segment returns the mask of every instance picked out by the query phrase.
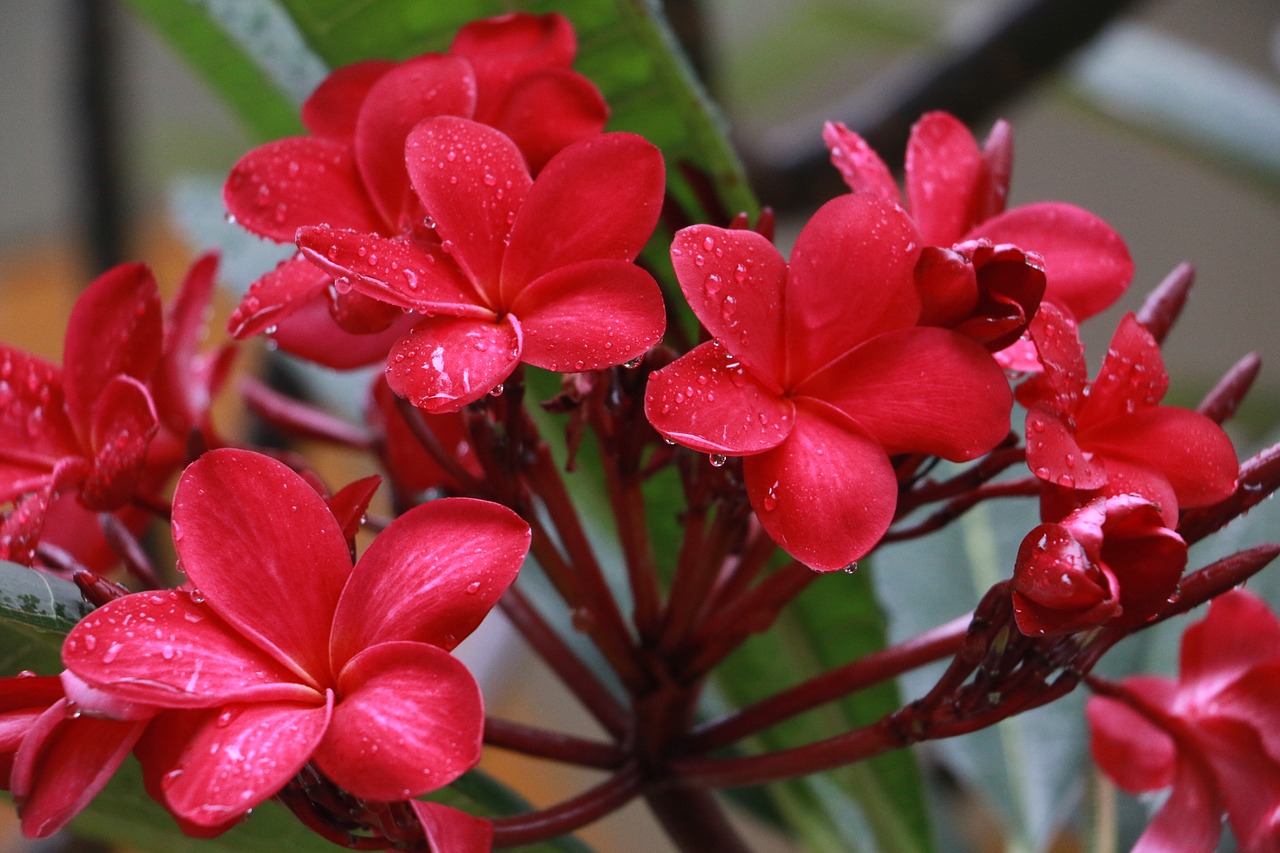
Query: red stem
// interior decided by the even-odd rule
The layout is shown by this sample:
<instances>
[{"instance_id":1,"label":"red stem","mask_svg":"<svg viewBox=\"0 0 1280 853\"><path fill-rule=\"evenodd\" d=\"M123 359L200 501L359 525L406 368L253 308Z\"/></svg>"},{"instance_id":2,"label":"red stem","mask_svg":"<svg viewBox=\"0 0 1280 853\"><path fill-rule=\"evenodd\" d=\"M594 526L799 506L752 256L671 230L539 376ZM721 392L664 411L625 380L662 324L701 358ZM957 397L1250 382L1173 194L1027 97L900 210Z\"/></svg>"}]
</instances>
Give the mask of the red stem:
<instances>
[{"instance_id":1,"label":"red stem","mask_svg":"<svg viewBox=\"0 0 1280 853\"><path fill-rule=\"evenodd\" d=\"M484 733L484 742L489 745L537 757L582 766L610 770L618 769L626 763L628 755L614 744L600 742L493 717L487 717Z\"/></svg>"},{"instance_id":2,"label":"red stem","mask_svg":"<svg viewBox=\"0 0 1280 853\"><path fill-rule=\"evenodd\" d=\"M642 776L635 764L627 766L601 783L570 799L549 808L517 816L494 819L494 848L502 848L532 844L570 833L603 817L640 795L642 788Z\"/></svg>"}]
</instances>

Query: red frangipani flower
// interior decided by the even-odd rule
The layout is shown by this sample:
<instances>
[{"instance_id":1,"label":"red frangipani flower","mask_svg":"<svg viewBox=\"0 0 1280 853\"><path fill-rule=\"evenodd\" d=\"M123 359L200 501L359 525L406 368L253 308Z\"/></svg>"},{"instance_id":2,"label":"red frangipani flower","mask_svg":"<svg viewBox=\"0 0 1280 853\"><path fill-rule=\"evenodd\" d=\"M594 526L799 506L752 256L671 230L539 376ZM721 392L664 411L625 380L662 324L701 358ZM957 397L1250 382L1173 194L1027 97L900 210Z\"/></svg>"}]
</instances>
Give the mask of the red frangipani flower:
<instances>
[{"instance_id":1,"label":"red frangipani flower","mask_svg":"<svg viewBox=\"0 0 1280 853\"><path fill-rule=\"evenodd\" d=\"M620 364L644 353L660 339L666 323L661 293L651 276L632 262L654 229L664 190L664 167L659 151L640 137L623 133L601 134L566 147L533 180L515 144L498 131L470 120L445 117L419 123L407 141L408 169L415 193L432 213L440 242L391 240L370 233L332 228L300 228L297 242L305 255L356 291L416 314L417 324L395 344L388 359L387 378L392 390L429 412L453 411L494 391L521 362L556 371L592 370Z\"/></svg>"},{"instance_id":2,"label":"red frangipani flower","mask_svg":"<svg viewBox=\"0 0 1280 853\"><path fill-rule=\"evenodd\" d=\"M1071 513L1059 523L1039 524L1024 538L1018 553L1013 576L1013 600L1016 623L1024 634L1036 636L1077 631L1100 625L1137 625L1157 613L1175 590L1187 562L1187 545L1176 532L1166 527L1156 506L1137 495L1122 495L1096 499Z\"/></svg>"},{"instance_id":3,"label":"red frangipani flower","mask_svg":"<svg viewBox=\"0 0 1280 853\"><path fill-rule=\"evenodd\" d=\"M764 527L783 548L817 570L843 567L873 548L894 516L898 487L889 455L910 452L932 453L958 461L986 452L1007 434L1011 396L1001 370L979 344L950 330L915 326L921 305L912 281L920 238L905 212L874 195L861 193L835 199L819 209L798 237L789 266L769 240L754 232L699 225L678 232L671 255L684 295L713 338L652 375L646 395L646 415L661 434L681 445L713 454L743 457L748 496Z\"/></svg>"},{"instance_id":4,"label":"red frangipani flower","mask_svg":"<svg viewBox=\"0 0 1280 853\"><path fill-rule=\"evenodd\" d=\"M1139 853L1209 853L1217 848L1224 813L1242 850L1248 853L1274 853L1280 849L1280 716L1275 698L1280 692L1280 624L1262 601L1241 589L1222 594L1211 603L1207 617L1188 628L1183 637L1178 681L1151 676L1134 676L1102 694L1091 697L1086 709L1091 731L1091 753L1102 770L1122 788L1134 793L1172 787L1171 793L1133 849Z\"/></svg>"},{"instance_id":5,"label":"red frangipani flower","mask_svg":"<svg viewBox=\"0 0 1280 853\"><path fill-rule=\"evenodd\" d=\"M1205 416L1186 409L1159 405L1169 383L1156 340L1130 313L1121 320L1096 379L1088 385L1083 350L1073 321L1055 306L1045 304L1029 329L1045 372L1018 387L1019 401L1027 408L1026 427L1027 463L1035 475L1046 483L1042 492L1042 517L1053 521L1098 495L1138 494L1158 505L1167 526L1176 526L1179 508L1208 505L1226 498L1235 490L1238 465L1234 448L1222 428Z\"/></svg>"},{"instance_id":6,"label":"red frangipani flower","mask_svg":"<svg viewBox=\"0 0 1280 853\"><path fill-rule=\"evenodd\" d=\"M383 802L411 797L448 783L478 760L484 713L475 680L448 652L475 628L515 576L529 545L529 528L513 512L492 503L451 498L420 505L402 515L377 537L354 566L340 523L310 485L282 464L251 452L226 449L208 452L186 470L174 495L173 532L178 555L194 590L139 593L107 603L82 620L64 642L63 657L71 675L90 690L70 696L88 711L110 714L113 703L136 703L184 713L159 715L150 725L143 767L160 780L166 806L195 826L220 826L275 793L309 761L354 796Z\"/></svg>"},{"instance_id":7,"label":"red frangipani flower","mask_svg":"<svg viewBox=\"0 0 1280 853\"><path fill-rule=\"evenodd\" d=\"M235 165L223 190L228 212L248 231L278 242L292 242L299 227L325 225L395 237L420 230L427 212L410 190L404 155L405 136L420 120L445 115L473 118L501 129L513 139L535 172L564 146L602 130L608 109L594 85L571 69L577 41L570 23L560 15L515 14L472 23L460 30L447 53L425 55L397 63L377 59L341 68L328 77L302 106L302 120L312 135L275 140L251 151ZM335 289L328 275L296 256L257 280L230 320L230 329L239 338L270 330L284 349L327 366L343 368L376 362L407 327L395 309L357 293Z\"/></svg>"}]
</instances>

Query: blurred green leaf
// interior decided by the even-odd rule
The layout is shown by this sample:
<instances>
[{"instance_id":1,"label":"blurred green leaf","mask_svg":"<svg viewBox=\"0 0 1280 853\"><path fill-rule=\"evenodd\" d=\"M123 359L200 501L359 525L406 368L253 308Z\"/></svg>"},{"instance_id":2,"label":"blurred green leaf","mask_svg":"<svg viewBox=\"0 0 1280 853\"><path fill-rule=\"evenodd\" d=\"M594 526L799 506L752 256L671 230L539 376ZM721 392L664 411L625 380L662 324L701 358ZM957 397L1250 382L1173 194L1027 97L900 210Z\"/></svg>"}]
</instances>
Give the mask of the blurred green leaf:
<instances>
[{"instance_id":1,"label":"blurred green leaf","mask_svg":"<svg viewBox=\"0 0 1280 853\"><path fill-rule=\"evenodd\" d=\"M0 560L0 676L11 676L27 669L42 674L56 674L62 670L60 654L62 639L74 624L93 608L82 599L78 589L73 583L15 563Z\"/></svg>"}]
</instances>

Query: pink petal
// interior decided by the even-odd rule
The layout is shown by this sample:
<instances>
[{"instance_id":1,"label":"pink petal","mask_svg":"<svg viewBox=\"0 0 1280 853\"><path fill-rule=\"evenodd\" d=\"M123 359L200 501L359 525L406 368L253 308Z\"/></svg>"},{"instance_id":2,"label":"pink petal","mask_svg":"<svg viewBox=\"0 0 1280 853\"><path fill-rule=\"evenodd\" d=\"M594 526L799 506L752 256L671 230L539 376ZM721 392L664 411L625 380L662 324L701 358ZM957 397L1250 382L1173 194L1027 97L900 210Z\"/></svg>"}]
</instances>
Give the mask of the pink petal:
<instances>
[{"instance_id":1,"label":"pink petal","mask_svg":"<svg viewBox=\"0 0 1280 853\"><path fill-rule=\"evenodd\" d=\"M1036 252L1043 257L1046 279L1046 299L1066 307L1078 321L1094 315L1110 305L1124 293L1133 276L1133 264L1124 241L1110 226L1089 212L1069 204L1044 202L1011 209L975 227L968 236L972 238L986 237L996 243L1012 243L1025 250Z\"/></svg>"},{"instance_id":2,"label":"pink petal","mask_svg":"<svg viewBox=\"0 0 1280 853\"><path fill-rule=\"evenodd\" d=\"M150 270L141 264L125 264L113 268L94 280L77 300L69 320L64 347L63 374L67 414L84 444L88 444L90 425L95 402L113 376L123 374L148 383L160 359L163 331L158 287Z\"/></svg>"},{"instance_id":3,"label":"pink petal","mask_svg":"<svg viewBox=\"0 0 1280 853\"><path fill-rule=\"evenodd\" d=\"M774 448L788 437L794 422L795 406L790 399L762 383L717 341L700 345L671 364L651 374L646 391L645 414L656 429L671 440L696 450L733 455L748 455Z\"/></svg>"},{"instance_id":4,"label":"pink petal","mask_svg":"<svg viewBox=\"0 0 1280 853\"><path fill-rule=\"evenodd\" d=\"M531 172L536 174L560 151L574 142L599 133L605 126L609 111L602 95L590 80L566 68L551 68L521 77L490 116L478 107L476 118L501 130L510 137L524 154Z\"/></svg>"},{"instance_id":5,"label":"pink petal","mask_svg":"<svg viewBox=\"0 0 1280 853\"><path fill-rule=\"evenodd\" d=\"M343 228L371 231L385 227L362 182L349 146L341 142L314 137L290 137L269 142L250 151L235 164L223 188L223 199L228 212L240 226L258 235L279 243L291 243L298 227L323 223Z\"/></svg>"},{"instance_id":6,"label":"pink petal","mask_svg":"<svg viewBox=\"0 0 1280 853\"><path fill-rule=\"evenodd\" d=\"M1078 442L1077 437L1067 424L1046 407L1037 405L1028 410L1026 417L1026 431L1027 465L1039 479L1070 489L1093 490L1107 485L1109 469L1102 460L1093 459L1093 453L1086 453Z\"/></svg>"},{"instance_id":7,"label":"pink petal","mask_svg":"<svg viewBox=\"0 0 1280 853\"><path fill-rule=\"evenodd\" d=\"M499 276L512 225L532 183L522 155L509 138L491 127L463 119L446 117L422 123L410 133L405 147L412 186L436 225L444 247L472 283L488 308L496 309L506 304L499 295ZM555 223L543 223L549 229Z\"/></svg>"},{"instance_id":8,"label":"pink petal","mask_svg":"<svg viewBox=\"0 0 1280 853\"><path fill-rule=\"evenodd\" d=\"M643 138L626 132L594 135L565 148L548 163L529 190L510 230L510 245L501 270L503 299L509 304L521 288L547 272L585 260L607 259L632 261L650 238L660 212L665 188L665 173L661 152Z\"/></svg>"},{"instance_id":9,"label":"pink petal","mask_svg":"<svg viewBox=\"0 0 1280 853\"><path fill-rule=\"evenodd\" d=\"M239 817L279 791L307 763L321 742L333 713L332 692L327 690L324 699L317 696L318 703L267 702L262 704L230 705L181 718L182 727L190 735L175 764L162 776L161 785L165 805L178 816L198 826L220 826Z\"/></svg>"},{"instance_id":10,"label":"pink petal","mask_svg":"<svg viewBox=\"0 0 1280 853\"><path fill-rule=\"evenodd\" d=\"M1178 507L1204 506L1225 499L1235 491L1238 462L1231 441L1217 424L1198 412L1160 405L1081 430L1079 437L1081 446L1098 453L1151 467L1167 479L1176 495Z\"/></svg>"},{"instance_id":11,"label":"pink petal","mask_svg":"<svg viewBox=\"0 0 1280 853\"><path fill-rule=\"evenodd\" d=\"M985 161L970 131L955 117L943 112L931 112L924 115L912 128L906 154L906 192L909 208L924 242L931 245L948 246L958 241L973 223L985 174Z\"/></svg>"},{"instance_id":12,"label":"pink petal","mask_svg":"<svg viewBox=\"0 0 1280 853\"><path fill-rule=\"evenodd\" d=\"M175 546L189 580L208 599L208 606L248 639L310 683L322 683L328 672L328 636L337 601L352 567L344 535L325 503L308 483L283 464L260 454L230 448L209 451L186 469L175 491L172 523Z\"/></svg>"},{"instance_id":13,"label":"pink petal","mask_svg":"<svg viewBox=\"0 0 1280 853\"><path fill-rule=\"evenodd\" d=\"M744 459L745 480L750 501L766 531L782 548L815 570L828 571L846 567L870 551L888 529L896 506L897 482L888 458L878 441L840 413L808 399L796 409L794 428L779 447Z\"/></svg>"},{"instance_id":14,"label":"pink petal","mask_svg":"<svg viewBox=\"0 0 1280 853\"><path fill-rule=\"evenodd\" d=\"M312 134L348 144L353 140L359 110L370 89L396 63L386 60L367 60L338 68L328 75L302 105L301 116L303 123Z\"/></svg>"},{"instance_id":15,"label":"pink petal","mask_svg":"<svg viewBox=\"0 0 1280 853\"><path fill-rule=\"evenodd\" d=\"M523 337L522 361L554 371L595 370L624 363L643 354L661 340L667 318L662 295L651 274L631 263L617 260L587 260L550 271L522 289L510 305L510 310L520 321Z\"/></svg>"},{"instance_id":16,"label":"pink petal","mask_svg":"<svg viewBox=\"0 0 1280 853\"><path fill-rule=\"evenodd\" d=\"M862 137L839 122L828 122L824 125L823 138L829 151L831 162L840 173L845 183L851 191L870 193L890 203L899 204L901 197L896 181L887 166Z\"/></svg>"},{"instance_id":17,"label":"pink petal","mask_svg":"<svg viewBox=\"0 0 1280 853\"><path fill-rule=\"evenodd\" d=\"M146 721L123 722L86 716L71 718L65 700L59 700L40 716L15 757L12 779L14 797L20 804L22 833L31 838L47 837L63 827L82 810L105 785L126 757L146 725Z\"/></svg>"},{"instance_id":18,"label":"pink petal","mask_svg":"<svg viewBox=\"0 0 1280 853\"><path fill-rule=\"evenodd\" d=\"M787 278L787 264L773 244L756 232L740 229L723 229L708 225L696 225L677 232L671 248L671 259L686 300L705 328L758 375L779 383L783 382L785 357L783 304Z\"/></svg>"},{"instance_id":19,"label":"pink petal","mask_svg":"<svg viewBox=\"0 0 1280 853\"><path fill-rule=\"evenodd\" d=\"M149 445L158 428L158 419L149 391L132 377L117 375L107 383L94 405L91 424L92 471L80 494L81 502L89 509L109 510L119 508L133 497L138 487Z\"/></svg>"},{"instance_id":20,"label":"pink petal","mask_svg":"<svg viewBox=\"0 0 1280 853\"><path fill-rule=\"evenodd\" d=\"M439 803L414 800L410 804L423 828L428 843L433 850L446 850L452 853L486 853L492 849L494 827L491 821L461 811Z\"/></svg>"},{"instance_id":21,"label":"pink petal","mask_svg":"<svg viewBox=\"0 0 1280 853\"><path fill-rule=\"evenodd\" d=\"M1103 420L1157 405L1163 398L1168 386L1168 379L1158 345L1148 330L1129 312L1121 321L1113 337L1100 370L1091 386L1089 395L1080 407L1078 417L1080 424L1097 423Z\"/></svg>"},{"instance_id":22,"label":"pink petal","mask_svg":"<svg viewBox=\"0 0 1280 853\"><path fill-rule=\"evenodd\" d=\"M420 408L433 413L455 411L497 389L520 361L522 343L520 329L514 317L509 315L500 321L462 317L433 317L422 320L392 348L387 364L387 381L394 391Z\"/></svg>"},{"instance_id":23,"label":"pink petal","mask_svg":"<svg viewBox=\"0 0 1280 853\"><path fill-rule=\"evenodd\" d=\"M7 488L24 471L39 472L38 476L45 477L59 459L82 454L79 442L65 414L61 375L58 367L34 355L0 344L0 478L0 502L24 490Z\"/></svg>"},{"instance_id":24,"label":"pink petal","mask_svg":"<svg viewBox=\"0 0 1280 853\"><path fill-rule=\"evenodd\" d=\"M1252 668L1280 658L1280 623L1264 601L1243 590L1233 590L1219 596L1211 602L1208 615L1204 619L1189 626L1184 633L1180 652L1180 701L1183 707L1203 707L1216 700L1216 695Z\"/></svg>"},{"instance_id":25,"label":"pink petal","mask_svg":"<svg viewBox=\"0 0 1280 853\"><path fill-rule=\"evenodd\" d=\"M440 116L472 116L475 103L475 80L469 65L461 59L439 54L427 54L400 63L385 73L370 87L361 107L355 130L354 145L357 164L366 186L384 220L398 230L409 198L410 180L405 168L406 139L415 125L424 120Z\"/></svg>"},{"instance_id":26,"label":"pink petal","mask_svg":"<svg viewBox=\"0 0 1280 853\"><path fill-rule=\"evenodd\" d=\"M1108 697L1092 696L1085 707L1090 730L1090 750L1094 760L1110 779L1126 791L1136 793L1168 787L1174 781L1176 746L1170 735L1123 702Z\"/></svg>"},{"instance_id":27,"label":"pink petal","mask_svg":"<svg viewBox=\"0 0 1280 853\"><path fill-rule=\"evenodd\" d=\"M327 295L303 304L291 315L280 320L277 330L272 338L282 350L320 365L339 370L345 370L383 362L393 344L410 329L419 318L415 315L407 314L393 323L384 331L374 334L354 334L343 329L333 318Z\"/></svg>"},{"instance_id":28,"label":"pink petal","mask_svg":"<svg viewBox=\"0 0 1280 853\"><path fill-rule=\"evenodd\" d=\"M785 329L790 362L787 368L788 384L799 382L867 339L882 332L915 324L920 307L914 284L914 269L919 253L919 238L911 221L902 210L870 194L848 194L824 204L803 228L793 250L785 301Z\"/></svg>"},{"instance_id":29,"label":"pink petal","mask_svg":"<svg viewBox=\"0 0 1280 853\"><path fill-rule=\"evenodd\" d=\"M853 348L849 353L799 386L795 393L815 397L837 407L877 439L888 454L923 452L958 461L973 458L991 449L1008 434L1012 397L1002 371L982 346L966 337L945 329L914 327L881 334Z\"/></svg>"},{"instance_id":30,"label":"pink petal","mask_svg":"<svg viewBox=\"0 0 1280 853\"><path fill-rule=\"evenodd\" d=\"M403 800L446 785L479 762L483 729L483 704L479 689L466 667L438 647L410 642L390 642L370 647L349 661L340 676L341 702L335 707L332 722L314 757L318 767L341 787L360 798L382 801Z\"/></svg>"},{"instance_id":31,"label":"pink petal","mask_svg":"<svg viewBox=\"0 0 1280 853\"><path fill-rule=\"evenodd\" d=\"M334 672L342 669L345 662L367 647L390 641L413 641L451 650L478 626L516 576L529 549L530 527L514 512L491 502L462 498L447 498L418 505L395 520L377 537L361 557L345 589L334 620L331 654Z\"/></svg>"},{"instance_id":32,"label":"pink petal","mask_svg":"<svg viewBox=\"0 0 1280 853\"><path fill-rule=\"evenodd\" d=\"M556 67L569 68L576 54L576 37L571 23L560 14L536 15L517 13L470 22L458 31L448 49L448 53L466 58L475 72L481 103L487 98L501 99L507 89L517 78L536 70Z\"/></svg>"},{"instance_id":33,"label":"pink petal","mask_svg":"<svg viewBox=\"0 0 1280 853\"><path fill-rule=\"evenodd\" d=\"M1208 853L1216 849L1221 833L1222 806L1210 770L1198 761L1183 759L1177 762L1172 792L1134 847L1132 853L1169 853L1173 851L1201 851Z\"/></svg>"},{"instance_id":34,"label":"pink petal","mask_svg":"<svg viewBox=\"0 0 1280 853\"><path fill-rule=\"evenodd\" d=\"M236 338L243 339L263 332L275 326L304 307L324 299L331 277L299 254L284 261L252 283L246 295L228 320L228 330Z\"/></svg>"},{"instance_id":35,"label":"pink petal","mask_svg":"<svg viewBox=\"0 0 1280 853\"><path fill-rule=\"evenodd\" d=\"M374 234L320 227L299 229L297 243L304 257L335 278L340 285L392 306L419 311L446 311L454 305L478 305L478 296L451 258L436 245L399 239L387 239Z\"/></svg>"},{"instance_id":36,"label":"pink petal","mask_svg":"<svg viewBox=\"0 0 1280 853\"><path fill-rule=\"evenodd\" d=\"M299 683L287 670L221 620L204 604L195 603L189 593L172 590L133 594L111 602L90 613L72 630L63 644L63 662L76 677L104 692L104 701L147 704L163 708L208 708L238 699L297 701L315 700L316 691ZM78 702L100 705L91 695L76 693Z\"/></svg>"}]
</instances>

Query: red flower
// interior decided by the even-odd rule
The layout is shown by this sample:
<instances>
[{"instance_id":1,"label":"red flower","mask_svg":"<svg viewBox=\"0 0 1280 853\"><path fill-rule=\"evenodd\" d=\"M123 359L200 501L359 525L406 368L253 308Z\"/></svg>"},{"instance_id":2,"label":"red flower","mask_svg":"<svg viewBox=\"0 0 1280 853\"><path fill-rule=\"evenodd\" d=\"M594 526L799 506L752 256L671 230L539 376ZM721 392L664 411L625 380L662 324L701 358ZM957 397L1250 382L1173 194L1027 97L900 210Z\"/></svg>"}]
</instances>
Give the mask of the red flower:
<instances>
[{"instance_id":1,"label":"red flower","mask_svg":"<svg viewBox=\"0 0 1280 853\"><path fill-rule=\"evenodd\" d=\"M1250 853L1280 850L1280 711L1275 697L1280 694L1280 624L1262 601L1243 591L1230 591L1212 601L1207 618L1189 627L1183 637L1179 680L1142 676L1125 679L1120 687L1089 699L1087 714L1091 729L1091 752L1101 769L1124 789L1134 793L1172 787L1172 792L1134 848L1141 853L1208 852L1216 849L1224 812L1242 849Z\"/></svg>"},{"instance_id":2,"label":"red flower","mask_svg":"<svg viewBox=\"0 0 1280 853\"><path fill-rule=\"evenodd\" d=\"M1187 561L1187 545L1177 533L1164 526L1157 507L1134 494L1095 500L1069 514L1062 522L1041 524L1025 536L1018 553L1013 575L1013 601L1016 621L1023 634L1042 635L1073 632L1104 624L1136 625L1148 619L1160 609L1175 590Z\"/></svg>"},{"instance_id":3,"label":"red flower","mask_svg":"<svg viewBox=\"0 0 1280 853\"><path fill-rule=\"evenodd\" d=\"M1103 220L1076 206L1058 202L1042 202L1005 210L1012 162L1012 134L1006 122L997 122L982 149L962 122L943 111L926 113L913 127L906 154L905 206L910 212L926 246L946 248L977 239L1001 250L1016 248L1036 256L1012 277L1007 269L993 291L996 304L988 302L986 286L975 258L974 268L983 298L971 315L1007 331L1019 317L1025 325L1035 311L1026 309L1037 287L1043 286L1044 299L1064 308L1081 321L1107 308L1125 291L1132 277L1133 265L1124 242ZM903 200L888 168L860 136L840 124L829 123L823 132L834 163L853 192L868 192L896 204ZM941 271L935 263L916 270L928 317L933 302L953 275L936 280ZM1020 344L1000 355L1010 368L1031 369L1035 364L1028 347ZM1043 265L1043 285L1035 271ZM982 341L993 341L990 327Z\"/></svg>"},{"instance_id":4,"label":"red flower","mask_svg":"<svg viewBox=\"0 0 1280 853\"><path fill-rule=\"evenodd\" d=\"M514 513L492 503L452 498L421 505L400 516L369 547L354 567L342 528L313 488L282 464L248 451L225 449L208 452L186 470L175 494L172 529L179 558L195 590L137 593L105 604L81 621L63 643L67 669L92 689L88 696L73 695L85 708L111 713L104 699L184 711L153 720L143 764L151 778L161 778L164 801L173 814L197 826L220 826L275 793L308 761L357 797L381 801L408 798L446 784L478 761L483 718L480 694L468 671L447 652L473 630L513 579L529 545L529 529Z\"/></svg>"},{"instance_id":5,"label":"red flower","mask_svg":"<svg viewBox=\"0 0 1280 853\"><path fill-rule=\"evenodd\" d=\"M920 451L960 461L986 452L1007 434L1011 396L1001 370L979 344L950 330L914 326L921 306L912 281L920 242L912 221L898 208L872 194L859 193L832 200L816 213L797 238L790 267L770 242L755 232L698 225L678 232L671 254L683 293L713 338L651 376L646 397L646 415L667 439L712 454L743 457L748 496L764 527L782 547L815 569L841 568L871 550L894 516L898 485L889 456Z\"/></svg>"},{"instance_id":6,"label":"red flower","mask_svg":"<svg viewBox=\"0 0 1280 853\"><path fill-rule=\"evenodd\" d=\"M278 140L252 150L235 165L223 190L227 209L239 224L256 234L280 242L292 242L299 227L323 224L393 237L415 232L428 214L411 192L404 162L404 138L419 120L446 115L462 116L493 125L512 137L535 172L563 146L601 131L608 114L603 100L593 84L570 68L577 50L571 24L561 16L516 14L472 23L460 30L447 54L428 54L398 63L374 60L345 67L331 74L302 106L302 120L312 135ZM330 367L346 368L377 361L407 327L396 310L362 295L333 289L329 276L296 256L257 280L230 320L230 329L239 338L270 330L284 349Z\"/></svg>"},{"instance_id":7,"label":"red flower","mask_svg":"<svg viewBox=\"0 0 1280 853\"><path fill-rule=\"evenodd\" d=\"M1238 464L1232 444L1217 423L1194 411L1159 405L1169 384L1158 346L1148 331L1130 313L1121 320L1096 379L1088 386L1082 347L1071 319L1052 305L1044 305L1030 328L1045 373L1019 387L1019 400L1027 407L1026 438L1028 466L1047 486L1042 492L1042 514L1047 520L1058 518L1097 495L1139 494L1159 506L1167 527L1176 526L1179 508L1212 504L1229 496L1235 489Z\"/></svg>"},{"instance_id":8,"label":"red flower","mask_svg":"<svg viewBox=\"0 0 1280 853\"><path fill-rule=\"evenodd\" d=\"M650 274L631 263L651 234L661 205L665 174L660 152L642 138L627 133L602 134L566 147L533 180L514 144L500 132L469 120L445 117L421 122L407 138L408 169L416 194L432 215L440 242L391 240L364 232L321 227L299 229L298 244L306 256L358 292L416 314L414 328L393 346L386 373L392 390L430 412L454 411L496 389L521 361L555 371L591 370L621 364L643 353L660 339L666 322L661 295Z\"/></svg>"}]
</instances>

